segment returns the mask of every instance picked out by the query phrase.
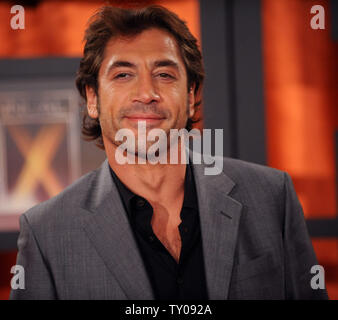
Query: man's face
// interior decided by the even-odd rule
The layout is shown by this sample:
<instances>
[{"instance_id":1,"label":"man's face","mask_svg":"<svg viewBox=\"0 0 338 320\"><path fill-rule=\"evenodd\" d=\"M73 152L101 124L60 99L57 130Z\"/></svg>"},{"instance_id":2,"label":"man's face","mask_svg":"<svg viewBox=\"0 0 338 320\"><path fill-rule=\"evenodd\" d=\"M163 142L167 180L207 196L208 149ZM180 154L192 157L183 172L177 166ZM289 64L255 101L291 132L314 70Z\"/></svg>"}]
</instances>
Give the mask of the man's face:
<instances>
[{"instance_id":1,"label":"man's face","mask_svg":"<svg viewBox=\"0 0 338 320\"><path fill-rule=\"evenodd\" d=\"M124 128L131 129L134 133L137 142L137 131L138 121L145 121L147 130L158 128L163 129L168 134L170 129L180 129L185 127L188 117L192 117L194 113L194 88L190 88L188 93L186 70L175 39L167 32L153 28L133 37L125 38L114 38L109 41L105 49L103 61L98 76L99 87L97 96L92 88L86 87L88 109L89 115L93 118L99 117L103 137L105 144L110 143L117 145L122 143L114 140L117 130ZM99 104L99 113L96 109Z\"/></svg>"}]
</instances>

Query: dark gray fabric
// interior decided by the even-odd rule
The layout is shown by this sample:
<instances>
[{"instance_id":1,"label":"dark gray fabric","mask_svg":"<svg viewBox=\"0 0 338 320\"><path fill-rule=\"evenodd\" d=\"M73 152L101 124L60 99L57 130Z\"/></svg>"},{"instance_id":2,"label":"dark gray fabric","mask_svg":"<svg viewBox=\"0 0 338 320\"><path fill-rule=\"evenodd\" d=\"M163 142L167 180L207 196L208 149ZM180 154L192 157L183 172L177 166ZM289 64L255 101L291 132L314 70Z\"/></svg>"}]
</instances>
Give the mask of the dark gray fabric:
<instances>
[{"instance_id":1,"label":"dark gray fabric","mask_svg":"<svg viewBox=\"0 0 338 320\"><path fill-rule=\"evenodd\" d=\"M326 290L313 290L310 285L312 275L310 270L317 262L306 227L301 207L288 174L278 170L225 157L221 175L209 176L204 174L204 165L193 165L199 207L208 294L211 299L327 299ZM25 289L12 290L10 299L153 299L154 295L123 206L117 190L109 171L107 159L100 168L84 176L57 196L34 207L21 216L17 264L25 267Z\"/></svg>"}]
</instances>

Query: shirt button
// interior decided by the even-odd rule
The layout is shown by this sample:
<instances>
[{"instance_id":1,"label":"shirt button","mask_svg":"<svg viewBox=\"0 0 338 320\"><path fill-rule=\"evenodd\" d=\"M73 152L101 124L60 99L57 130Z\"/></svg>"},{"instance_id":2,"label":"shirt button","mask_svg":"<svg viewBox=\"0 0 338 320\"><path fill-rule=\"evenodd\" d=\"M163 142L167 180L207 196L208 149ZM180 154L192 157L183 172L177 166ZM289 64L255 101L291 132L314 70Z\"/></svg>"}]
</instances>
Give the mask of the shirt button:
<instances>
[{"instance_id":1,"label":"shirt button","mask_svg":"<svg viewBox=\"0 0 338 320\"><path fill-rule=\"evenodd\" d=\"M176 281L178 282L176 283L180 285L183 284L183 278L182 277L178 277Z\"/></svg>"},{"instance_id":2,"label":"shirt button","mask_svg":"<svg viewBox=\"0 0 338 320\"><path fill-rule=\"evenodd\" d=\"M145 204L145 200L141 198L138 198L136 202L136 206L140 208L144 206Z\"/></svg>"}]
</instances>

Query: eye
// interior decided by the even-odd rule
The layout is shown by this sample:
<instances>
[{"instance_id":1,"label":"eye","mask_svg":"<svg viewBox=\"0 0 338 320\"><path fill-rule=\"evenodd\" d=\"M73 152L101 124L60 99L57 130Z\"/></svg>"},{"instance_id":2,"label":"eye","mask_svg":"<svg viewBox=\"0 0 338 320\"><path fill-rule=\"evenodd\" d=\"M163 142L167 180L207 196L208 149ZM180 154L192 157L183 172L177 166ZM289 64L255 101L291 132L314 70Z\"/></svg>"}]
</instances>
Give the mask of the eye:
<instances>
[{"instance_id":1,"label":"eye","mask_svg":"<svg viewBox=\"0 0 338 320\"><path fill-rule=\"evenodd\" d=\"M163 73L159 73L158 76L164 79L173 79L175 78L171 75L167 73L161 72Z\"/></svg>"},{"instance_id":2,"label":"eye","mask_svg":"<svg viewBox=\"0 0 338 320\"><path fill-rule=\"evenodd\" d=\"M121 73L117 74L114 78L115 79L125 79L131 76L130 74L126 73Z\"/></svg>"}]
</instances>

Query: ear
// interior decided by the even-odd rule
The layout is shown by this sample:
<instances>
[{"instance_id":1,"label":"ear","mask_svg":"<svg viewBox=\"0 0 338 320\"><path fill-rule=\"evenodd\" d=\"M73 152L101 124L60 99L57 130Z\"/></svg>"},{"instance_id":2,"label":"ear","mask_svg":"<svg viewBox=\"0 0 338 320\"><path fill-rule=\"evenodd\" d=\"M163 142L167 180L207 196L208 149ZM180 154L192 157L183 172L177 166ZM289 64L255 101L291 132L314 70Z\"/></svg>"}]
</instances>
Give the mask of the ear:
<instances>
[{"instance_id":1,"label":"ear","mask_svg":"<svg viewBox=\"0 0 338 320\"><path fill-rule=\"evenodd\" d=\"M96 119L97 119L99 115L98 112L97 100L97 96L94 89L93 88L86 85L85 90L86 88L87 107L88 114L91 118Z\"/></svg>"},{"instance_id":2,"label":"ear","mask_svg":"<svg viewBox=\"0 0 338 320\"><path fill-rule=\"evenodd\" d=\"M189 118L192 118L194 116L195 112L195 107L194 109L195 101L195 84L193 84L190 88L188 93L188 97L189 113Z\"/></svg>"}]
</instances>

